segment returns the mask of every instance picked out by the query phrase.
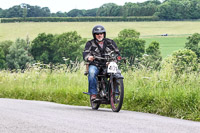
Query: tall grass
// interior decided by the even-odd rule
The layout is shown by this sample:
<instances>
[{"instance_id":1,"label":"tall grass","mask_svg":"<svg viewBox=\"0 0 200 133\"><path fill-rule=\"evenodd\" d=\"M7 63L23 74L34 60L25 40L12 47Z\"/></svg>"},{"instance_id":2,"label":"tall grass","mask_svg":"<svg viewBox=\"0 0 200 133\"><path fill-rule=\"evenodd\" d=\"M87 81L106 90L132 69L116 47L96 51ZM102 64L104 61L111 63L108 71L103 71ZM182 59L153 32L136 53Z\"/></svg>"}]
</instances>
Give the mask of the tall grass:
<instances>
[{"instance_id":1,"label":"tall grass","mask_svg":"<svg viewBox=\"0 0 200 133\"><path fill-rule=\"evenodd\" d=\"M15 98L33 100L41 100L54 102L61 103L77 105L88 105L87 98L88 100L87 96L83 95L82 96L82 91L86 91L87 87L87 78L81 73L83 73L80 68L77 72L70 72L72 71L65 67L54 69L55 70L46 69L42 69L37 66L29 69L23 72L24 73L19 72L1 71L0 74L0 97L4 97Z\"/></svg>"},{"instance_id":2,"label":"tall grass","mask_svg":"<svg viewBox=\"0 0 200 133\"><path fill-rule=\"evenodd\" d=\"M166 65L165 68L161 69L160 71L156 71L144 69L138 69L130 70L122 73L124 77L125 95L124 103L122 109L129 110L152 113L178 118L191 120L200 121L200 78L199 73L195 72L191 73L185 73L181 75L177 76L170 67ZM87 91L88 85L87 77L83 75L84 71L84 67L83 64L78 64L72 69L65 67L58 67L52 70L48 69L42 69L39 67L32 67L23 72L0 71L0 98L13 98L33 100L40 100L53 102L65 104L76 105L89 106L89 97L83 94L82 91Z\"/></svg>"},{"instance_id":3,"label":"tall grass","mask_svg":"<svg viewBox=\"0 0 200 133\"><path fill-rule=\"evenodd\" d=\"M184 74L177 76L173 71L169 71L166 67L165 69L160 71L156 71L138 70L134 72L131 71L125 74L125 87L126 91L125 98L124 109L137 111L153 113L168 116L185 119L194 120L200 121L200 81L199 74L197 73Z\"/></svg>"}]
</instances>

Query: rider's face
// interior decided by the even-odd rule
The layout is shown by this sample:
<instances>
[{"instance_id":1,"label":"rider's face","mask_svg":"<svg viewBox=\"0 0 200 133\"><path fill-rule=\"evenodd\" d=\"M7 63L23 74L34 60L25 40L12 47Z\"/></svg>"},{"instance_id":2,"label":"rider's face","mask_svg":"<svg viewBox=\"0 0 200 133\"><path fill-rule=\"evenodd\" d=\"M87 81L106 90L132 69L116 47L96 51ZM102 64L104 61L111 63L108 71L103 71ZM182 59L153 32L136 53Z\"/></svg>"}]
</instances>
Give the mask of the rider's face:
<instances>
[{"instance_id":1,"label":"rider's face","mask_svg":"<svg viewBox=\"0 0 200 133\"><path fill-rule=\"evenodd\" d=\"M104 38L104 33L97 33L99 34L95 34L95 36L98 41L102 41Z\"/></svg>"}]
</instances>

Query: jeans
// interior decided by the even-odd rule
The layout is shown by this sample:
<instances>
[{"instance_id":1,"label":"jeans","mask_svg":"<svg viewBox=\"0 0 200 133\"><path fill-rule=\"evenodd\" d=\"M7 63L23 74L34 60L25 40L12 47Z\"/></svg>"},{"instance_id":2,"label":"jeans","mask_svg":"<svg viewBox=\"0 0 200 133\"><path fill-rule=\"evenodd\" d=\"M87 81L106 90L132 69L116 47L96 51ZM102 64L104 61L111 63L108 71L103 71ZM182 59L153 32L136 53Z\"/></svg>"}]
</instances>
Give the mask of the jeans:
<instances>
[{"instance_id":1,"label":"jeans","mask_svg":"<svg viewBox=\"0 0 200 133\"><path fill-rule=\"evenodd\" d=\"M90 95L95 94L97 94L97 75L99 74L99 70L96 66L92 65L90 65L89 68L88 83L89 81L89 93Z\"/></svg>"}]
</instances>

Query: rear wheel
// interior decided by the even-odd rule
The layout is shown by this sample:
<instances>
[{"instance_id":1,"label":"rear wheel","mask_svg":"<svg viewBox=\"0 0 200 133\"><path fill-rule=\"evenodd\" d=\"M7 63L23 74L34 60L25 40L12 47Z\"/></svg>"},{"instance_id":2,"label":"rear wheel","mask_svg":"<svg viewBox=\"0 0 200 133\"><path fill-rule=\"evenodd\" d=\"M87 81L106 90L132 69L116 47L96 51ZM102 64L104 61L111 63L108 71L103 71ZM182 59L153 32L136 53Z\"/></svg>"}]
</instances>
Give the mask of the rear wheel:
<instances>
[{"instance_id":1,"label":"rear wheel","mask_svg":"<svg viewBox=\"0 0 200 133\"><path fill-rule=\"evenodd\" d=\"M111 107L114 113L115 112L119 112L122 106L124 97L124 90L123 79L113 79L113 87L115 91L115 92L112 91L112 87L110 90L110 101Z\"/></svg>"},{"instance_id":2,"label":"rear wheel","mask_svg":"<svg viewBox=\"0 0 200 133\"><path fill-rule=\"evenodd\" d=\"M97 110L98 110L98 109L100 105L100 101L92 101L91 99L91 95L90 97L90 101L92 109Z\"/></svg>"}]
</instances>

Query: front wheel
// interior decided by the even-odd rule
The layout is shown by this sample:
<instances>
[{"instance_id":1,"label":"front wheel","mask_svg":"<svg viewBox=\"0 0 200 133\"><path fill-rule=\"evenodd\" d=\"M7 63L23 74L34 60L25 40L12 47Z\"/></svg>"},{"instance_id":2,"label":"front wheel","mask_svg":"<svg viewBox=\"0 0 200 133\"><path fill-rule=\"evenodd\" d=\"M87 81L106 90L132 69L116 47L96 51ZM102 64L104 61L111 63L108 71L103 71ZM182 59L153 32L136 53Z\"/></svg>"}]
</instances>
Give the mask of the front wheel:
<instances>
[{"instance_id":1,"label":"front wheel","mask_svg":"<svg viewBox=\"0 0 200 133\"><path fill-rule=\"evenodd\" d=\"M122 106L124 97L124 90L123 79L113 79L113 88L115 91L113 92L111 87L110 92L110 101L111 107L114 113L115 112L119 112Z\"/></svg>"}]
</instances>

